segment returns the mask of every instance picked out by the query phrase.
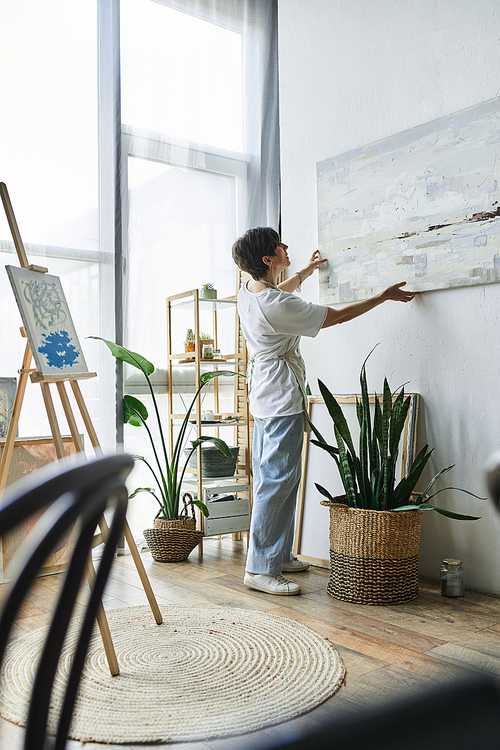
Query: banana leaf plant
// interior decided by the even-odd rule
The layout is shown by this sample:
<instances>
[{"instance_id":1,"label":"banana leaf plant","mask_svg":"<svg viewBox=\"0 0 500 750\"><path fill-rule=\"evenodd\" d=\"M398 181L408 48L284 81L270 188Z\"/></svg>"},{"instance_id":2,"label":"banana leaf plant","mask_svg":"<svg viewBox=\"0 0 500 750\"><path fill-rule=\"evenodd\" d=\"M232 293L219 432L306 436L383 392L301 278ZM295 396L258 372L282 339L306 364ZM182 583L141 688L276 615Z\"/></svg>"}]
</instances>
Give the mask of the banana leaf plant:
<instances>
[{"instance_id":1,"label":"banana leaf plant","mask_svg":"<svg viewBox=\"0 0 500 750\"><path fill-rule=\"evenodd\" d=\"M348 507L386 511L432 510L451 518L465 520L478 520L479 517L460 514L431 505L428 501L444 490L457 490L481 499L472 493L455 487L447 487L428 494L438 478L452 469L453 465L439 471L431 480L423 492L416 493L415 487L434 450L425 445L413 461L405 477L397 482L396 471L400 440L411 401L410 395L405 398L404 385L393 395L385 377L382 396L375 396L373 417L370 408L366 372L366 363L372 351L364 361L360 375L361 397L356 399L356 414L360 429L359 447L356 453L348 423L338 402L323 382L318 380L320 391L333 423L336 446L329 445L309 419L311 428L317 439L310 441L330 454L336 463L345 492ZM331 501L336 502L329 491L316 483L317 490ZM417 493L417 498L410 498Z\"/></svg>"},{"instance_id":2,"label":"banana leaf plant","mask_svg":"<svg viewBox=\"0 0 500 750\"><path fill-rule=\"evenodd\" d=\"M131 493L130 499L141 492L149 492L159 502L161 516L169 521L179 518L181 486L189 459L202 442L212 442L226 457L231 458L232 454L226 443L221 439L210 436L201 436L191 442L191 449L185 461L183 469L179 466L182 446L184 441L190 415L200 392L209 381L217 377L233 377L239 374L231 371L206 372L201 375L200 384L186 412L170 458L168 454L158 406L150 377L156 367L144 357L111 341L95 336L89 336L105 343L116 358L140 370L145 376L153 403L160 439L160 446L158 447L147 423L149 414L145 405L138 399L130 395L124 395L123 412L123 423L146 428L154 456L154 466L143 456L133 456L137 460L142 461L150 470L156 483L156 488L146 487L139 487ZM198 499L193 499L194 504L208 517L208 510L205 504Z\"/></svg>"}]
</instances>

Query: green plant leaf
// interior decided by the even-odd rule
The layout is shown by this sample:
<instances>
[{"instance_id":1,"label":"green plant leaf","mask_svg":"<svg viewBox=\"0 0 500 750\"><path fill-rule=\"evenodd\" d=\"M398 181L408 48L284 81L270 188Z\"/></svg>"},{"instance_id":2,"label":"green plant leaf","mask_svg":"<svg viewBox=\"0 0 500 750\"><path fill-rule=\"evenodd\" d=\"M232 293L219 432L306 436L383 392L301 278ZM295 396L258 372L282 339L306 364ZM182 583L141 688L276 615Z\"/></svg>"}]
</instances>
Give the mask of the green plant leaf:
<instances>
[{"instance_id":1,"label":"green plant leaf","mask_svg":"<svg viewBox=\"0 0 500 750\"><path fill-rule=\"evenodd\" d=\"M123 416L124 425L128 423L134 426L142 426L148 417L148 412L144 404L138 399L129 395L124 395L123 406L124 411Z\"/></svg>"},{"instance_id":2,"label":"green plant leaf","mask_svg":"<svg viewBox=\"0 0 500 750\"><path fill-rule=\"evenodd\" d=\"M389 443L389 436L390 422L392 414L392 395L386 378L384 379L383 398L382 425L381 446L382 459L386 457L388 453Z\"/></svg>"},{"instance_id":3,"label":"green plant leaf","mask_svg":"<svg viewBox=\"0 0 500 750\"><path fill-rule=\"evenodd\" d=\"M231 371L220 370L218 371L214 371L203 373L200 377L200 385L203 386L207 382L212 379L218 377L232 377L237 376L241 377L246 378L246 376L240 373L235 372Z\"/></svg>"},{"instance_id":4,"label":"green plant leaf","mask_svg":"<svg viewBox=\"0 0 500 750\"><path fill-rule=\"evenodd\" d=\"M222 371L212 371L207 373L203 373L200 379L200 385L195 394L187 410L181 425L176 442L173 449L171 460L173 475L175 477L179 463L181 450L189 420L190 415L195 404L198 396L206 383L210 380L220 376L229 377L239 376L240 377L247 377L236 372L220 370Z\"/></svg>"},{"instance_id":5,"label":"green plant leaf","mask_svg":"<svg viewBox=\"0 0 500 750\"><path fill-rule=\"evenodd\" d=\"M393 509L394 512L401 512L409 510L414 510L435 511L440 514L458 520L480 520L481 517L476 517L457 513L431 505L425 502L418 504L405 505Z\"/></svg>"},{"instance_id":6,"label":"green plant leaf","mask_svg":"<svg viewBox=\"0 0 500 750\"><path fill-rule=\"evenodd\" d=\"M336 425L334 425L335 436L339 450L339 467L342 481L347 497L348 504L352 507L356 507L356 501L355 478L352 471L352 467L350 466L344 442L340 433Z\"/></svg>"},{"instance_id":7,"label":"green plant leaf","mask_svg":"<svg viewBox=\"0 0 500 750\"><path fill-rule=\"evenodd\" d=\"M362 425L364 413L363 412L362 402L357 398L356 399L356 414L358 421L359 426L361 427Z\"/></svg>"},{"instance_id":8,"label":"green plant leaf","mask_svg":"<svg viewBox=\"0 0 500 750\"><path fill-rule=\"evenodd\" d=\"M146 492L152 494L158 501L158 499L155 494L154 488L149 488L139 487L141 488L137 488L129 495L129 499L133 498L137 495L142 492Z\"/></svg>"},{"instance_id":9,"label":"green plant leaf","mask_svg":"<svg viewBox=\"0 0 500 750\"><path fill-rule=\"evenodd\" d=\"M371 509L375 510L379 509L378 499L376 490L377 486L377 481L380 473L378 469L377 469L372 472L370 479L371 495L372 500L371 505Z\"/></svg>"},{"instance_id":10,"label":"green plant leaf","mask_svg":"<svg viewBox=\"0 0 500 750\"><path fill-rule=\"evenodd\" d=\"M425 445L413 462L407 476L403 479L399 483L392 494L389 504L389 509L394 509L407 501L413 491L418 481L427 462L432 454L433 449L427 452L429 446Z\"/></svg>"},{"instance_id":11,"label":"green plant leaf","mask_svg":"<svg viewBox=\"0 0 500 750\"><path fill-rule=\"evenodd\" d=\"M324 384L319 379L318 381L319 387L324 401L336 428L344 441L353 455L355 455L355 451L352 439L347 422L340 406L335 398Z\"/></svg>"},{"instance_id":12,"label":"green plant leaf","mask_svg":"<svg viewBox=\"0 0 500 750\"><path fill-rule=\"evenodd\" d=\"M389 452L392 456L396 451L400 443L401 435L403 431L411 399L409 396L405 401L404 398L404 390L401 390L396 399L393 405L393 409L390 427L389 448Z\"/></svg>"},{"instance_id":13,"label":"green plant leaf","mask_svg":"<svg viewBox=\"0 0 500 750\"><path fill-rule=\"evenodd\" d=\"M335 458L338 456L339 452L338 448L337 448L319 440L315 440L311 439L310 442L314 445L321 448L327 452Z\"/></svg>"},{"instance_id":14,"label":"green plant leaf","mask_svg":"<svg viewBox=\"0 0 500 750\"><path fill-rule=\"evenodd\" d=\"M381 467L379 472L377 476L377 482L374 499L374 510L382 510L383 500L384 474L384 465L385 464L381 463Z\"/></svg>"},{"instance_id":15,"label":"green plant leaf","mask_svg":"<svg viewBox=\"0 0 500 750\"><path fill-rule=\"evenodd\" d=\"M453 464L440 471L431 479L429 483L425 489L422 493L420 493L421 497L426 497L429 491L432 487L437 479L439 477L448 472L452 469L454 468L454 464Z\"/></svg>"},{"instance_id":16,"label":"green plant leaf","mask_svg":"<svg viewBox=\"0 0 500 750\"><path fill-rule=\"evenodd\" d=\"M177 466L172 473L170 465L159 411L154 390L149 376L154 372L154 365L140 355L115 343L99 337L90 337L104 342L115 357L135 367L144 373L151 396L159 432L162 457L157 446L158 441L154 439L146 421L148 414L144 405L137 399L128 395L124 397L124 422L136 426L143 426L148 434L157 467L157 473L143 457L137 457L144 461L153 474L161 496L161 500L157 498L165 518L177 518L178 498L178 489L176 485Z\"/></svg>"},{"instance_id":17,"label":"green plant leaf","mask_svg":"<svg viewBox=\"0 0 500 750\"><path fill-rule=\"evenodd\" d=\"M368 456L370 463L370 467L369 472L372 472L377 462L376 449L376 440L372 432L370 407L366 371L366 362L378 344L377 344L368 355L363 363L360 374L361 398L361 409L362 419L360 425L363 433L363 421L365 425L365 435L363 438L367 443Z\"/></svg>"},{"instance_id":18,"label":"green plant leaf","mask_svg":"<svg viewBox=\"0 0 500 750\"><path fill-rule=\"evenodd\" d=\"M457 513L433 506L429 507L434 510L440 514L444 516L459 520L478 520L482 517L476 517L468 515L462 514Z\"/></svg>"},{"instance_id":19,"label":"green plant leaf","mask_svg":"<svg viewBox=\"0 0 500 750\"><path fill-rule=\"evenodd\" d=\"M372 349L367 356L364 361L362 366L361 371L362 372L365 370L367 361L373 352L380 344L380 342L378 342Z\"/></svg>"},{"instance_id":20,"label":"green plant leaf","mask_svg":"<svg viewBox=\"0 0 500 750\"><path fill-rule=\"evenodd\" d=\"M487 498L479 496L467 490L461 488L451 487L446 487L438 490L431 495L426 497L426 501L445 491L451 490L465 493L475 498L483 501L487 500ZM421 498L426 494L422 493Z\"/></svg>"},{"instance_id":21,"label":"green plant leaf","mask_svg":"<svg viewBox=\"0 0 500 750\"><path fill-rule=\"evenodd\" d=\"M432 509L432 506L422 507L425 503L420 504L417 503L413 504L407 504L389 509L393 512L398 512L419 510L423 510Z\"/></svg>"},{"instance_id":22,"label":"green plant leaf","mask_svg":"<svg viewBox=\"0 0 500 750\"><path fill-rule=\"evenodd\" d=\"M194 450L202 443L205 442L210 442L222 452L225 456L229 458L233 458L233 454L228 446L223 440L216 437L208 436L201 436L195 440L190 442Z\"/></svg>"},{"instance_id":23,"label":"green plant leaf","mask_svg":"<svg viewBox=\"0 0 500 750\"><path fill-rule=\"evenodd\" d=\"M209 511L205 503L196 499L193 499L193 504L199 508L205 517L209 517Z\"/></svg>"},{"instance_id":24,"label":"green plant leaf","mask_svg":"<svg viewBox=\"0 0 500 750\"><path fill-rule=\"evenodd\" d=\"M320 485L316 483L315 484L315 485L318 491L324 496L332 502L336 502L333 496L326 489Z\"/></svg>"},{"instance_id":25,"label":"green plant leaf","mask_svg":"<svg viewBox=\"0 0 500 750\"><path fill-rule=\"evenodd\" d=\"M306 421L311 428L312 432L315 434L318 439L318 441L320 441L326 445L327 445L327 442L312 422L307 414L305 412L304 416Z\"/></svg>"},{"instance_id":26,"label":"green plant leaf","mask_svg":"<svg viewBox=\"0 0 500 750\"><path fill-rule=\"evenodd\" d=\"M111 352L116 358L133 366L140 370L148 377L153 373L155 369L154 365L142 356L124 347L113 342L97 336L89 336L88 338L104 341L103 342L107 345Z\"/></svg>"},{"instance_id":27,"label":"green plant leaf","mask_svg":"<svg viewBox=\"0 0 500 750\"><path fill-rule=\"evenodd\" d=\"M188 463L191 456L200 444L204 442L212 442L226 457L231 458L233 457L229 448L225 442L218 438L210 436L201 436L190 443L192 447L186 458L180 477L177 482L177 467L175 463L171 470L172 478L172 484L176 493L177 499L179 496L181 487Z\"/></svg>"},{"instance_id":28,"label":"green plant leaf","mask_svg":"<svg viewBox=\"0 0 500 750\"><path fill-rule=\"evenodd\" d=\"M359 452L359 461L357 462L358 470L358 485L364 497L367 508L372 508L372 494L370 478L370 453L371 443L370 426L369 422L370 418L369 411L367 415L362 402L357 399L356 404L358 415L358 422L361 418L360 425Z\"/></svg>"},{"instance_id":29,"label":"green plant leaf","mask_svg":"<svg viewBox=\"0 0 500 750\"><path fill-rule=\"evenodd\" d=\"M374 426L374 433L377 439L380 448L382 442L382 435L383 431L382 422L382 410L379 398L375 393L375 403Z\"/></svg>"}]
</instances>

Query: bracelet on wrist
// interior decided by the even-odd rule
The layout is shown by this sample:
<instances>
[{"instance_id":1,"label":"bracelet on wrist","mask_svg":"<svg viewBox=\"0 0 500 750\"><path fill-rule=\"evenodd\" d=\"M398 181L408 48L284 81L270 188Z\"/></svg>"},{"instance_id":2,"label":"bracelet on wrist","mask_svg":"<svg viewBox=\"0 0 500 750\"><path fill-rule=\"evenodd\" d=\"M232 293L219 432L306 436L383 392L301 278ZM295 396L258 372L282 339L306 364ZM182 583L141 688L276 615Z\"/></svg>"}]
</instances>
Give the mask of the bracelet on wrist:
<instances>
[{"instance_id":1,"label":"bracelet on wrist","mask_svg":"<svg viewBox=\"0 0 500 750\"><path fill-rule=\"evenodd\" d=\"M302 276L301 276L300 272L296 272L299 278L299 284L297 288L297 291L301 291L302 280Z\"/></svg>"}]
</instances>

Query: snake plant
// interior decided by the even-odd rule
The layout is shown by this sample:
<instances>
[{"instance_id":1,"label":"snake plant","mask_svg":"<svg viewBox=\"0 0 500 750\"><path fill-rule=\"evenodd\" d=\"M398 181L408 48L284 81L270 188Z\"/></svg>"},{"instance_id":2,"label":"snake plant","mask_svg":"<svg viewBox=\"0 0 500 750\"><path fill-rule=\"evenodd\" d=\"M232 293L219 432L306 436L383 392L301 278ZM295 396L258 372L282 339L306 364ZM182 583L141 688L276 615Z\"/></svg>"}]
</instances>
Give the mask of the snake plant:
<instances>
[{"instance_id":1,"label":"snake plant","mask_svg":"<svg viewBox=\"0 0 500 750\"><path fill-rule=\"evenodd\" d=\"M359 447L356 453L348 423L338 402L323 382L318 380L320 391L333 423L336 446L329 445L313 424L308 420L317 439L310 441L330 454L336 463L345 492L347 505L354 508L383 511L432 510L449 517L464 520L477 520L477 517L460 514L429 504L429 500L446 489L459 490L479 499L477 495L459 488L449 487L438 490L432 494L428 494L438 478L452 469L453 465L439 471L432 479L423 492L415 493L415 487L434 450L425 445L413 461L405 477L398 482L396 476L396 467L399 451L399 444L412 397L405 397L404 386L394 396L385 377L381 396L375 396L373 417L370 408L366 372L366 363L370 353L362 365L360 377L361 397L356 399L356 412L360 430ZM327 489L316 483L317 490L331 501L336 502ZM418 494L414 502L410 501L412 494Z\"/></svg>"},{"instance_id":2,"label":"snake plant","mask_svg":"<svg viewBox=\"0 0 500 750\"><path fill-rule=\"evenodd\" d=\"M150 378L155 369L154 365L142 356L113 342L97 336L88 337L100 340L106 344L114 357L140 370L146 378L153 404L160 437L160 447L157 446L147 423L148 413L145 405L138 399L130 395L124 395L123 412L123 422L135 426L141 426L146 429L154 454L154 468L144 456L133 456L137 460L142 461L150 470L156 482L156 488L140 487L131 493L130 499L141 492L149 492L159 502L161 516L169 521L179 518L179 510L181 487L186 467L192 454L202 442L212 442L228 459L233 457L228 445L220 438L201 436L191 442L191 449L182 469L179 465L182 447L190 415L200 392L209 381L217 377L232 377L239 374L231 371L206 372L200 375L200 384L186 412L170 458L168 454L158 407L153 387ZM193 503L208 517L208 509L202 501L195 499Z\"/></svg>"}]
</instances>

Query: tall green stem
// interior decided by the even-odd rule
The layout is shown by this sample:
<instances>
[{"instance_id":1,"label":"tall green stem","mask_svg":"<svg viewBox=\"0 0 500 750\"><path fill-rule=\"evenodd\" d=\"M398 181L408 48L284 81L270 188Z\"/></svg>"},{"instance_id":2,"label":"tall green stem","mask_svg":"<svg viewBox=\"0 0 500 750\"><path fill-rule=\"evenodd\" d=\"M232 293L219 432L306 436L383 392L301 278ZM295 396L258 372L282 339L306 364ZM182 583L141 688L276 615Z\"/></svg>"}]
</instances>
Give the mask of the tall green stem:
<instances>
[{"instance_id":1,"label":"tall green stem","mask_svg":"<svg viewBox=\"0 0 500 750\"><path fill-rule=\"evenodd\" d=\"M161 422L159 411L156 400L153 387L151 382L149 376L145 374L146 379L148 384L152 399L155 411L163 452L165 459L167 469L168 471L168 455ZM152 440L151 434L148 429L148 434L150 435L150 439ZM160 470L161 473L161 467Z\"/></svg>"}]
</instances>

